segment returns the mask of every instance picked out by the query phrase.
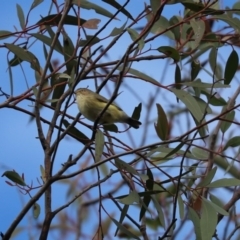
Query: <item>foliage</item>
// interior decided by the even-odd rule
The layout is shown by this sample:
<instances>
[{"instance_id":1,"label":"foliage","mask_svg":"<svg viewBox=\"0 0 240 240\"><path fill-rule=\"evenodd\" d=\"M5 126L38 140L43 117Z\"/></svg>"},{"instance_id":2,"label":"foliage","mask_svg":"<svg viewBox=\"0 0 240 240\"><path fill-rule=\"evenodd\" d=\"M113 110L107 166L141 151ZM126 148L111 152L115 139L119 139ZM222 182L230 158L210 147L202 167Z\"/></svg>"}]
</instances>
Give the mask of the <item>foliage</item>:
<instances>
[{"instance_id":1,"label":"foliage","mask_svg":"<svg viewBox=\"0 0 240 240\"><path fill-rule=\"evenodd\" d=\"M0 31L1 49L7 51L5 60L8 66L8 79L1 80L8 84L1 83L0 108L18 112L29 116L28 124L35 126L41 150L35 155L42 158L38 176L30 182L24 178L31 172L27 168L23 174L18 173L18 167L8 162L10 169L1 173L9 187L16 187L25 197L25 204L6 230L2 230L2 239L8 239L29 230L21 221L28 215L42 223L32 230L41 239L47 239L53 233L60 238L69 236L79 239L127 238L132 239L213 239L230 239L234 236L238 239L237 231L239 227L236 205L240 197L239 160L240 138L238 134L238 100L240 89L237 77L239 66L238 50L240 37L239 2L229 8L224 8L214 1L171 0L167 1L151 0L144 6L133 8L128 0L121 4L115 0L91 1L83 0L51 1L48 14L44 16L41 7L43 1L35 0L27 12L20 4L16 6L20 29L4 29ZM80 85L105 92L111 101L120 99L126 109L131 106L132 116L142 122L140 130L128 129L121 131L122 124L103 126L87 122L76 110L74 92ZM25 77L25 84L19 88L15 69L19 69ZM67 196L60 204L54 193L58 188ZM31 14L38 10L36 23L31 21ZM89 10L94 11L93 17L88 17ZM219 227L220 223L225 229L224 234ZM69 142L73 145L75 149L67 147ZM128 94L134 97L128 99Z\"/></svg>"}]
</instances>

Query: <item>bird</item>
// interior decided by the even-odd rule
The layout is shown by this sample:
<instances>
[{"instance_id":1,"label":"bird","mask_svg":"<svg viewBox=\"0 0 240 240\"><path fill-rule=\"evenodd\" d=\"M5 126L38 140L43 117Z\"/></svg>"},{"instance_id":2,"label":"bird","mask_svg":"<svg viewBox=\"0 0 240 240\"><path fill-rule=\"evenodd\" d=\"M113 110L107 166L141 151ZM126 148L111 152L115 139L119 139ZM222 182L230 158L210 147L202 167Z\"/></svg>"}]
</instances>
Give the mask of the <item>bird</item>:
<instances>
[{"instance_id":1,"label":"bird","mask_svg":"<svg viewBox=\"0 0 240 240\"><path fill-rule=\"evenodd\" d=\"M109 100L99 94L92 91L86 88L79 88L74 92L76 96L76 100L78 107L79 110L84 117L89 120L95 122L98 117L104 108L107 104ZM99 123L103 125L107 124L120 123L126 123L130 126L136 129L140 128L139 127L142 123L139 121L130 117L116 104L115 103L111 103L106 110L99 121Z\"/></svg>"}]
</instances>

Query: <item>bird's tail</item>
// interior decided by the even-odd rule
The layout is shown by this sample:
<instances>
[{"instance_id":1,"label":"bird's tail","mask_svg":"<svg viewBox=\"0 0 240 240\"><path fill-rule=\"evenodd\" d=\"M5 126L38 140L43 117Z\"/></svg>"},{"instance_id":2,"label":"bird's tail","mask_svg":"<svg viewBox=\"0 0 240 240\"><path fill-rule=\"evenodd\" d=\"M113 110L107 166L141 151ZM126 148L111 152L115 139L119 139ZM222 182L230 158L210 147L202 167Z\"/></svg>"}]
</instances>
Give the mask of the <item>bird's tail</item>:
<instances>
[{"instance_id":1,"label":"bird's tail","mask_svg":"<svg viewBox=\"0 0 240 240\"><path fill-rule=\"evenodd\" d=\"M130 117L127 119L127 124L128 124L132 127L136 129L140 128L139 127L142 123L139 121Z\"/></svg>"}]
</instances>

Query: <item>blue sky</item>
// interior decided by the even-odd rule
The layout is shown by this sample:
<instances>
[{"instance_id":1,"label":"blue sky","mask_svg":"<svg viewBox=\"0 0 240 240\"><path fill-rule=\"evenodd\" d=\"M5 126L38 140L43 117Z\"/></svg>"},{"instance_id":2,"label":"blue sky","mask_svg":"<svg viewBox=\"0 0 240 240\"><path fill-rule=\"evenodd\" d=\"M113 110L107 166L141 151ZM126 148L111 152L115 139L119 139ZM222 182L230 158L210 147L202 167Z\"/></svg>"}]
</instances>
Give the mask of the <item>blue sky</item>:
<instances>
[{"instance_id":1,"label":"blue sky","mask_svg":"<svg viewBox=\"0 0 240 240\"><path fill-rule=\"evenodd\" d=\"M41 147L37 138L37 132L35 123L29 123L29 117L21 113L4 107L1 111L1 128L2 138L0 156L0 172L13 169L20 173L25 173L26 182L38 185L36 178L40 178L40 165L43 164L43 155ZM3 197L0 200L0 210L3 220L0 231L4 232L9 226L11 222L28 200L29 196L23 196L16 188L8 186L5 182L5 178L1 178L0 185ZM135 62L132 67L149 75L164 85L168 85L174 82L174 65L168 61L157 60L156 61ZM25 13L30 9L30 2L26 2L13 1L1 1L0 16L4 16L4 20L0 22L0 30L7 30L14 31L14 27L20 30L19 22L16 13L16 3L20 4ZM66 160L70 154L76 155L83 146L72 138L67 138L60 145L54 170L57 171ZM119 90L123 91L116 101L130 116L135 106L139 105L140 99L133 94L129 89L123 87ZM155 87L146 82L134 79L126 78L126 84L130 85L136 95L139 95L142 100L147 99L153 94ZM149 126L149 130L146 143L153 143L159 141L154 129L153 123L157 117L156 107L149 113L144 104L142 112L141 119L143 123L147 114L150 114L152 123ZM22 69L16 67L12 69L14 82L14 95L18 95L27 90ZM115 60L120 58L126 50L126 48L131 41L129 35L125 34L123 38L117 44L108 54L109 60ZM1 48L1 83L0 87L7 92L10 90L9 77L7 70L6 49ZM53 206L57 207L66 202L66 198L68 185L58 183L53 189ZM50 2L46 1L31 12L29 20L29 25L38 22L41 16L47 16ZM160 94L154 99L153 104L160 103L167 110L172 109L168 102L177 104L175 101L170 101L174 95L166 91L160 90ZM137 5L135 1L130 1L127 8L134 17L143 9L144 1L140 1ZM96 18L101 18L100 28L108 19L97 14L93 11L85 10L81 12L81 17L85 19ZM27 81L30 86L35 83L34 72L29 67L29 63L23 63L22 67L26 76ZM41 43L35 43L30 50L37 56L42 67L44 66L44 60ZM140 144L145 135L144 128L138 130L130 129L136 146ZM112 27L121 27L127 18L120 13L119 21L113 21L107 29L100 34L103 38ZM180 5L176 5L175 7L169 6L164 10L164 16L169 18L173 15L178 14L182 9ZM156 41L146 46L154 48L164 45L169 45L172 43L166 38L161 38L161 42ZM220 62L224 62L231 51L230 47L219 50ZM134 147L128 133L124 133L116 135L124 142ZM23 225L30 225L34 226L43 220L43 211L39 218L36 222L31 222L29 216L24 219ZM71 37L73 42L76 42L77 30L73 27L67 27L67 32ZM234 90L234 84L239 84L239 76L236 76L237 81L233 82L233 88L224 91L224 96L226 99L231 96ZM79 84L79 87L88 87L94 89L94 82L84 81ZM75 104L68 109L68 113L74 116L79 112ZM108 90L103 91L102 94L107 96L114 87L114 83L108 83ZM96 173L92 172L85 181L90 184L96 177ZM235 1L230 0L228 1L221 1L221 6L232 6ZM177 129L173 131L175 136L185 131L187 127L183 126L183 129ZM31 102L24 101L19 105L31 109ZM4 43L12 43L14 38L0 40L0 46ZM53 116L50 111L45 110L41 113L47 118ZM210 76L202 72L202 79L205 81L211 81ZM90 135L90 131L80 125L77 126L87 135ZM63 57L57 54L53 54L53 59L59 59L63 64ZM76 192L80 191L83 184L76 181ZM95 4L101 4L112 12L115 11L99 0ZM95 189L90 191L91 196L97 196L98 192ZM134 159L134 155L122 158L127 161ZM189 70L183 64L183 72L186 76ZM97 215L97 209L91 211L91 217ZM120 130L124 130L126 128L121 124L117 124ZM39 199L39 203L43 210L43 199ZM174 172L175 170L171 166L165 169ZM84 164L81 163L74 167L76 170ZM90 231L96 226L88 226ZM89 33L94 34L94 30L88 30ZM110 185L118 178L114 177ZM33 233L27 231L28 237ZM116 212L112 204L112 212ZM103 44L107 44L111 39L109 39ZM45 132L48 126L44 125ZM54 233L51 237L50 239L54 239ZM108 192L108 187L103 190ZM166 65L168 66L166 71L164 71ZM26 237L26 233L20 237ZM5 100L0 97L1 102ZM102 62L107 61L106 57ZM118 219L119 215L114 217ZM71 211L71 208L66 211ZM20 234L16 239L19 239Z\"/></svg>"}]
</instances>

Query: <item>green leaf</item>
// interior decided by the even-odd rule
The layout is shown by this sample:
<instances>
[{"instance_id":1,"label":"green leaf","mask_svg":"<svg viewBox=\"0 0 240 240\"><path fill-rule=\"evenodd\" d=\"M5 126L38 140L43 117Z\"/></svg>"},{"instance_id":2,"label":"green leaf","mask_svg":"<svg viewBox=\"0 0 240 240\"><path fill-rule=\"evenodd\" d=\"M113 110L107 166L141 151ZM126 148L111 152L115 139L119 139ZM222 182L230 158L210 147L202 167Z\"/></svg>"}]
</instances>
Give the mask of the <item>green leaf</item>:
<instances>
[{"instance_id":1,"label":"green leaf","mask_svg":"<svg viewBox=\"0 0 240 240\"><path fill-rule=\"evenodd\" d=\"M211 188L229 187L238 186L240 185L240 180L235 178L223 178L218 180L217 180L213 182L206 186L206 187Z\"/></svg>"},{"instance_id":2,"label":"green leaf","mask_svg":"<svg viewBox=\"0 0 240 240\"><path fill-rule=\"evenodd\" d=\"M213 203L221 208L225 207L224 206L224 203L217 197L211 193L209 193L211 202L213 202Z\"/></svg>"},{"instance_id":3,"label":"green leaf","mask_svg":"<svg viewBox=\"0 0 240 240\"><path fill-rule=\"evenodd\" d=\"M225 70L224 75L224 84L228 85L229 84L230 84L238 68L239 60L239 58L237 52L234 50L233 50L230 55L227 61Z\"/></svg>"},{"instance_id":4,"label":"green leaf","mask_svg":"<svg viewBox=\"0 0 240 240\"><path fill-rule=\"evenodd\" d=\"M201 199L205 202L206 202L212 206L215 210L217 212L225 216L229 216L229 214L226 210L221 207L220 207L214 203L204 198Z\"/></svg>"},{"instance_id":5,"label":"green leaf","mask_svg":"<svg viewBox=\"0 0 240 240\"><path fill-rule=\"evenodd\" d=\"M234 137L229 140L228 141L225 146L223 150L223 151L227 149L229 147L236 147L240 145L240 137L239 136L235 136L237 137Z\"/></svg>"},{"instance_id":6,"label":"green leaf","mask_svg":"<svg viewBox=\"0 0 240 240\"><path fill-rule=\"evenodd\" d=\"M140 202L140 197L136 191L134 191L136 190L132 191L129 193L130 194L124 197L117 197L115 198L119 200L118 201L126 205L131 205L135 203L139 204Z\"/></svg>"},{"instance_id":7,"label":"green leaf","mask_svg":"<svg viewBox=\"0 0 240 240\"><path fill-rule=\"evenodd\" d=\"M178 62L180 60L180 56L177 50L171 47L167 46L163 46L161 47L160 47L157 49L158 51L163 53L167 56L173 59L175 61L173 62Z\"/></svg>"},{"instance_id":8,"label":"green leaf","mask_svg":"<svg viewBox=\"0 0 240 240\"><path fill-rule=\"evenodd\" d=\"M34 54L29 51L28 51L25 49L20 47L13 44L9 44L5 43L5 46L19 58L30 63L32 69L37 70L35 71L40 72L40 67L38 59L36 58Z\"/></svg>"},{"instance_id":9,"label":"green leaf","mask_svg":"<svg viewBox=\"0 0 240 240\"><path fill-rule=\"evenodd\" d=\"M113 18L113 14L105 9L106 8L101 7L98 5L89 1L85 0L80 0L82 1L77 0L73 0L72 3L73 4L77 5L79 7L84 8L82 9L94 10L95 12L100 14L101 15L111 18Z\"/></svg>"},{"instance_id":10,"label":"green leaf","mask_svg":"<svg viewBox=\"0 0 240 240\"><path fill-rule=\"evenodd\" d=\"M85 144L89 143L90 139L76 128L75 127L71 127L68 132L69 134L74 136L76 138L82 143L85 145ZM69 121L63 120L63 123L66 129L70 124L67 122Z\"/></svg>"},{"instance_id":11,"label":"green leaf","mask_svg":"<svg viewBox=\"0 0 240 240\"><path fill-rule=\"evenodd\" d=\"M194 33L194 37L193 35L194 40L195 41L191 42L192 48L193 49L197 48L199 45L203 37L205 30L205 25L204 21L200 20L201 19L195 20L195 18L192 18L190 21L190 25L192 26Z\"/></svg>"},{"instance_id":12,"label":"green leaf","mask_svg":"<svg viewBox=\"0 0 240 240\"><path fill-rule=\"evenodd\" d=\"M151 196L149 195L145 196L144 195L143 202L140 212L139 217L139 221L141 221L143 216L144 216L147 210L147 208L149 205L151 201Z\"/></svg>"},{"instance_id":13,"label":"green leaf","mask_svg":"<svg viewBox=\"0 0 240 240\"><path fill-rule=\"evenodd\" d=\"M240 30L240 21L239 19L234 17L230 17L226 14L219 16L214 16L214 19L222 20L223 21L230 25L230 26L239 32Z\"/></svg>"},{"instance_id":14,"label":"green leaf","mask_svg":"<svg viewBox=\"0 0 240 240\"><path fill-rule=\"evenodd\" d=\"M45 25L45 28L49 35L51 39L54 39L55 35L55 32L52 30L52 26ZM62 52L62 48L63 49L61 44L59 40L59 38L58 38L55 43L54 47L58 49Z\"/></svg>"},{"instance_id":15,"label":"green leaf","mask_svg":"<svg viewBox=\"0 0 240 240\"><path fill-rule=\"evenodd\" d=\"M165 229L165 220L164 218L165 216L161 207L159 201L156 196L151 196L152 198L153 204L154 202L155 210L156 208L158 215L157 213L159 221L164 229Z\"/></svg>"},{"instance_id":16,"label":"green leaf","mask_svg":"<svg viewBox=\"0 0 240 240\"><path fill-rule=\"evenodd\" d=\"M21 28L24 30L25 28L25 20L24 13L20 5L19 4L15 5L17 6L17 13Z\"/></svg>"},{"instance_id":17,"label":"green leaf","mask_svg":"<svg viewBox=\"0 0 240 240\"><path fill-rule=\"evenodd\" d=\"M67 79L60 76L63 76L64 75L60 73L56 73L51 77L51 81L50 82L53 89L52 99L60 99L65 90L65 88L67 84ZM58 102L52 102L51 105L54 109L56 107L57 103Z\"/></svg>"},{"instance_id":18,"label":"green leaf","mask_svg":"<svg viewBox=\"0 0 240 240\"><path fill-rule=\"evenodd\" d=\"M82 38L79 42L79 46L83 47L84 46L91 46L101 41L100 40L98 37L97 37L93 35L86 35L86 40L82 40Z\"/></svg>"},{"instance_id":19,"label":"green leaf","mask_svg":"<svg viewBox=\"0 0 240 240\"><path fill-rule=\"evenodd\" d=\"M171 31L174 35L174 38L172 38L176 41L180 41L181 37L181 35L180 24L178 24L184 20L181 17L177 16L176 17L175 15L171 17L169 21L171 27ZM173 25L177 25L173 28L172 27ZM184 25L186 25L185 23Z\"/></svg>"},{"instance_id":20,"label":"green leaf","mask_svg":"<svg viewBox=\"0 0 240 240\"><path fill-rule=\"evenodd\" d=\"M181 219L185 218L184 217L184 204L182 199L180 195L178 197L179 214Z\"/></svg>"},{"instance_id":21,"label":"green leaf","mask_svg":"<svg viewBox=\"0 0 240 240\"><path fill-rule=\"evenodd\" d=\"M104 136L102 132L98 129L97 130L95 137L95 162L99 162L101 160L102 152L103 154L104 144Z\"/></svg>"},{"instance_id":22,"label":"green leaf","mask_svg":"<svg viewBox=\"0 0 240 240\"><path fill-rule=\"evenodd\" d=\"M222 106L227 105L227 102L221 97L216 97L216 95L212 95L206 90L201 90L201 93L205 95L207 97L209 104L213 105L214 106Z\"/></svg>"},{"instance_id":23,"label":"green leaf","mask_svg":"<svg viewBox=\"0 0 240 240\"><path fill-rule=\"evenodd\" d=\"M182 4L187 8L191 10L192 11L196 12L200 12L200 10L202 14L213 15L220 14L224 14L224 11L213 9L215 8L206 8L201 2L197 3L192 1L193 0L182 0L181 3ZM205 8L205 9L203 12L202 10Z\"/></svg>"},{"instance_id":24,"label":"green leaf","mask_svg":"<svg viewBox=\"0 0 240 240\"><path fill-rule=\"evenodd\" d=\"M125 162L121 160L118 158L116 160L115 158L115 163L117 168L120 169L122 169L126 171L135 175L139 175L139 173L131 166Z\"/></svg>"},{"instance_id":25,"label":"green leaf","mask_svg":"<svg viewBox=\"0 0 240 240\"><path fill-rule=\"evenodd\" d=\"M154 183L154 179L153 175L151 171L152 170L147 167L147 173L148 179L146 181L146 188L149 190L153 190Z\"/></svg>"},{"instance_id":26,"label":"green leaf","mask_svg":"<svg viewBox=\"0 0 240 240\"><path fill-rule=\"evenodd\" d=\"M34 203L33 208L33 216L36 220L39 216L41 211L40 205L38 203Z\"/></svg>"},{"instance_id":27,"label":"green leaf","mask_svg":"<svg viewBox=\"0 0 240 240\"><path fill-rule=\"evenodd\" d=\"M23 179L17 172L13 171L5 171L2 175L2 177L5 176L10 180L13 182L22 186L26 186L26 184Z\"/></svg>"},{"instance_id":28,"label":"green leaf","mask_svg":"<svg viewBox=\"0 0 240 240\"><path fill-rule=\"evenodd\" d=\"M189 217L189 218L193 223L194 227L194 231L196 235L196 240L206 240L202 238L201 228L200 225L200 220L198 215L195 210L193 210L190 206L189 208L189 213L188 211ZM204 234L203 236L205 236Z\"/></svg>"},{"instance_id":29,"label":"green leaf","mask_svg":"<svg viewBox=\"0 0 240 240\"><path fill-rule=\"evenodd\" d=\"M39 25L47 25L51 26L54 25L58 25L58 24L62 17L62 14L50 14L52 15L47 15L47 16L42 18L41 20L36 23ZM67 15L64 19L64 23L65 25L69 25L78 26L80 22L80 25L83 25L86 21L85 19L79 18L75 16Z\"/></svg>"},{"instance_id":30,"label":"green leaf","mask_svg":"<svg viewBox=\"0 0 240 240\"><path fill-rule=\"evenodd\" d=\"M163 16L160 16L160 17L154 24L151 29L151 33L156 34L158 34L164 31L171 26L171 25L168 20L168 19ZM175 37L171 30L168 31L163 34L166 35L168 38L176 40L175 39ZM151 22L152 17L149 15L146 16L146 17L149 23L150 20Z\"/></svg>"},{"instance_id":31,"label":"green leaf","mask_svg":"<svg viewBox=\"0 0 240 240\"><path fill-rule=\"evenodd\" d=\"M158 0L150 0L150 5L154 14L156 13L159 8L161 4L162 3Z\"/></svg>"},{"instance_id":32,"label":"green leaf","mask_svg":"<svg viewBox=\"0 0 240 240\"><path fill-rule=\"evenodd\" d=\"M175 84L176 89L181 89L181 85L180 85L182 80L181 79L181 73L180 68L178 64L176 64L175 75L175 82L176 86Z\"/></svg>"},{"instance_id":33,"label":"green leaf","mask_svg":"<svg viewBox=\"0 0 240 240\"><path fill-rule=\"evenodd\" d=\"M191 80L194 81L198 74L201 68L201 65L199 61L197 60L192 60L191 65Z\"/></svg>"},{"instance_id":34,"label":"green leaf","mask_svg":"<svg viewBox=\"0 0 240 240\"><path fill-rule=\"evenodd\" d=\"M172 91L176 96L178 98L186 105L187 109L191 112L195 119L199 122L202 120L203 116L203 114L197 102L194 97L187 92L182 90L174 89L172 89Z\"/></svg>"},{"instance_id":35,"label":"green leaf","mask_svg":"<svg viewBox=\"0 0 240 240\"><path fill-rule=\"evenodd\" d=\"M75 48L73 44L71 39L67 34L63 33L63 53L66 64L67 74L71 75L72 70L75 68L77 63L75 59Z\"/></svg>"},{"instance_id":36,"label":"green leaf","mask_svg":"<svg viewBox=\"0 0 240 240\"><path fill-rule=\"evenodd\" d=\"M201 235L204 236L204 240L212 240L212 236L213 236L216 229L217 221L217 214L215 210L212 206L209 201L202 201L202 207L200 223Z\"/></svg>"},{"instance_id":37,"label":"green leaf","mask_svg":"<svg viewBox=\"0 0 240 240\"><path fill-rule=\"evenodd\" d=\"M204 178L197 186L198 188L206 186L210 184L216 173L217 169L217 167L214 167L208 174L208 175L204 177Z\"/></svg>"},{"instance_id":38,"label":"green leaf","mask_svg":"<svg viewBox=\"0 0 240 240\"><path fill-rule=\"evenodd\" d=\"M37 39L41 41L45 44L49 46L50 48L52 44L52 41L53 39L42 34L36 33L31 33L33 34L29 34L31 35ZM60 50L58 44L57 44L53 46L54 50L55 50L60 53L62 54L62 50L63 51L61 47Z\"/></svg>"},{"instance_id":39,"label":"green leaf","mask_svg":"<svg viewBox=\"0 0 240 240\"><path fill-rule=\"evenodd\" d=\"M9 34L12 34L12 32L5 30L0 30L0 39L3 40L1 39L5 39L12 36ZM5 36L8 35L10 36Z\"/></svg>"},{"instance_id":40,"label":"green leaf","mask_svg":"<svg viewBox=\"0 0 240 240\"><path fill-rule=\"evenodd\" d=\"M207 160L209 156L208 152L202 149L197 147L193 147L191 150L191 152L197 159L202 160Z\"/></svg>"},{"instance_id":41,"label":"green leaf","mask_svg":"<svg viewBox=\"0 0 240 240\"><path fill-rule=\"evenodd\" d=\"M127 28L127 32L128 32L133 42L137 40L139 37L139 35L136 30L129 28ZM144 46L144 40L141 38L142 39L138 40L138 46L139 50L142 50Z\"/></svg>"},{"instance_id":42,"label":"green leaf","mask_svg":"<svg viewBox=\"0 0 240 240\"><path fill-rule=\"evenodd\" d=\"M207 113L208 114L212 114L213 111L212 110L205 101L198 97L194 97L198 103L200 108L201 108L201 111Z\"/></svg>"},{"instance_id":43,"label":"green leaf","mask_svg":"<svg viewBox=\"0 0 240 240\"><path fill-rule=\"evenodd\" d=\"M146 80L144 81L152 83L155 85L157 84L158 86L159 82L147 75L135 69L131 68L129 68L127 72L142 79L142 80ZM123 70L122 66L121 65L118 69L119 71Z\"/></svg>"},{"instance_id":44,"label":"green leaf","mask_svg":"<svg viewBox=\"0 0 240 240\"><path fill-rule=\"evenodd\" d=\"M230 86L228 85L223 84L219 82L217 83L212 83L214 84L210 83L203 82L199 79L195 80L197 81L189 82L183 82L180 84L187 86L195 87L200 88L230 88Z\"/></svg>"},{"instance_id":45,"label":"green leaf","mask_svg":"<svg viewBox=\"0 0 240 240\"><path fill-rule=\"evenodd\" d=\"M132 20L135 21L131 14L124 8L123 7L123 6L114 0L101 0L106 3L107 3L113 7L121 12L126 16Z\"/></svg>"},{"instance_id":46,"label":"green leaf","mask_svg":"<svg viewBox=\"0 0 240 240\"><path fill-rule=\"evenodd\" d=\"M125 227L116 220L109 215L109 216L118 228L129 237L132 239L142 240L137 236L135 235L131 232Z\"/></svg>"},{"instance_id":47,"label":"green leaf","mask_svg":"<svg viewBox=\"0 0 240 240\"><path fill-rule=\"evenodd\" d=\"M110 34L110 36L115 36L121 34L125 28L127 23L127 20L123 25L122 27L118 28L115 27Z\"/></svg>"},{"instance_id":48,"label":"green leaf","mask_svg":"<svg viewBox=\"0 0 240 240\"><path fill-rule=\"evenodd\" d=\"M169 131L169 127L167 117L163 109L160 104L156 104L158 113L158 117L157 124L154 124L155 129L158 136L161 140L167 140Z\"/></svg>"},{"instance_id":49,"label":"green leaf","mask_svg":"<svg viewBox=\"0 0 240 240\"><path fill-rule=\"evenodd\" d=\"M221 120L221 124L220 128L222 132L223 133L224 133L228 130L231 125L233 120L234 120L235 115L235 111L232 111L228 113L223 117L227 120L229 120L229 122L227 121ZM224 112L226 108L226 107L225 105L222 112Z\"/></svg>"},{"instance_id":50,"label":"green leaf","mask_svg":"<svg viewBox=\"0 0 240 240\"><path fill-rule=\"evenodd\" d=\"M123 209L121 209L123 210L119 212L121 212L119 223L122 223L128 211L129 207L129 205L124 205ZM115 234L116 236L119 229L117 227Z\"/></svg>"},{"instance_id":51,"label":"green leaf","mask_svg":"<svg viewBox=\"0 0 240 240\"><path fill-rule=\"evenodd\" d=\"M31 6L30 10L34 9L36 7L41 4L44 0L34 0Z\"/></svg>"}]
</instances>

